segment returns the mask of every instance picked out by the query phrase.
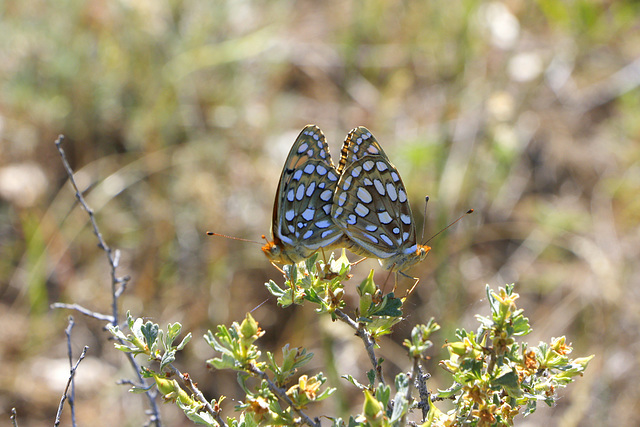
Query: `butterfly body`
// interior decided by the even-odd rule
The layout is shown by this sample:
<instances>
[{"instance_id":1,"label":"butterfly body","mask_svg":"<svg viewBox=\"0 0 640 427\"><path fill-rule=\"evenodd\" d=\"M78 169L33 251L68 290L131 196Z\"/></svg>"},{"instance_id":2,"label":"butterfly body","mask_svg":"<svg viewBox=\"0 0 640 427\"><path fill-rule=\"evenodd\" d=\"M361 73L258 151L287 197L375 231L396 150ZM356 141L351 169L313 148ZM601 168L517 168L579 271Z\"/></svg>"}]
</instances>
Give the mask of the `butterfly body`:
<instances>
[{"instance_id":1,"label":"butterfly body","mask_svg":"<svg viewBox=\"0 0 640 427\"><path fill-rule=\"evenodd\" d=\"M431 248L417 243L414 222L406 191L399 174L369 130L363 127L357 127L350 132L343 146L341 159L337 171L340 175L340 179L335 190L331 215L334 221L348 239L343 239L342 243L351 251L361 256L378 258L383 268L393 271L403 271L424 259Z\"/></svg>"},{"instance_id":2,"label":"butterfly body","mask_svg":"<svg viewBox=\"0 0 640 427\"><path fill-rule=\"evenodd\" d=\"M262 247L263 252L273 262L283 264L292 264L304 260L321 248L330 249L343 246L343 233L330 218L334 192L339 179L339 175L331 159L327 142L321 130L316 125L307 125L298 136L287 157L279 182L275 197L271 230L273 238Z\"/></svg>"}]
</instances>

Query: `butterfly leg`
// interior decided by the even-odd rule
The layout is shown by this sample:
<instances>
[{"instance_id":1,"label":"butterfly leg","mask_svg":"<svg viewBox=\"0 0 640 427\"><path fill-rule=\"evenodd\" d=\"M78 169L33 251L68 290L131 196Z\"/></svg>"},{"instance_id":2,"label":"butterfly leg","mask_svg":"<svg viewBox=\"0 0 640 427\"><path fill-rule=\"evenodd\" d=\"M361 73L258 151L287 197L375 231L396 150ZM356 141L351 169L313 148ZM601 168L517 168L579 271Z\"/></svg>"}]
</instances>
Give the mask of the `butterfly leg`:
<instances>
[{"instance_id":1,"label":"butterfly leg","mask_svg":"<svg viewBox=\"0 0 640 427\"><path fill-rule=\"evenodd\" d=\"M282 273L285 279L287 279L287 276L283 269L280 268L275 262L271 261L271 263L278 271Z\"/></svg>"},{"instance_id":2,"label":"butterfly leg","mask_svg":"<svg viewBox=\"0 0 640 427\"><path fill-rule=\"evenodd\" d=\"M395 272L394 277L394 286L392 291L394 294L394 296L398 285L398 272Z\"/></svg>"},{"instance_id":3,"label":"butterfly leg","mask_svg":"<svg viewBox=\"0 0 640 427\"><path fill-rule=\"evenodd\" d=\"M409 276L402 272L397 272L408 278L415 280L414 284L413 285L410 290L406 293L404 297L402 298L403 302L410 296L418 284L420 280L419 278Z\"/></svg>"},{"instance_id":4,"label":"butterfly leg","mask_svg":"<svg viewBox=\"0 0 640 427\"><path fill-rule=\"evenodd\" d=\"M382 289L383 295L385 292L387 283L389 282L389 278L391 277L392 271L389 271L389 273L386 278L383 284ZM396 292L395 291L397 284L397 277L396 277L394 286L392 292Z\"/></svg>"},{"instance_id":5,"label":"butterfly leg","mask_svg":"<svg viewBox=\"0 0 640 427\"><path fill-rule=\"evenodd\" d=\"M318 250L321 252L322 256L323 263L321 265L319 261L316 261L316 267L319 274L320 272L322 278L329 280L336 276L330 271L330 265L327 259L326 253L323 246Z\"/></svg>"},{"instance_id":6,"label":"butterfly leg","mask_svg":"<svg viewBox=\"0 0 640 427\"><path fill-rule=\"evenodd\" d=\"M352 267L358 264L367 259L367 257L364 257L352 263L351 264Z\"/></svg>"}]
</instances>

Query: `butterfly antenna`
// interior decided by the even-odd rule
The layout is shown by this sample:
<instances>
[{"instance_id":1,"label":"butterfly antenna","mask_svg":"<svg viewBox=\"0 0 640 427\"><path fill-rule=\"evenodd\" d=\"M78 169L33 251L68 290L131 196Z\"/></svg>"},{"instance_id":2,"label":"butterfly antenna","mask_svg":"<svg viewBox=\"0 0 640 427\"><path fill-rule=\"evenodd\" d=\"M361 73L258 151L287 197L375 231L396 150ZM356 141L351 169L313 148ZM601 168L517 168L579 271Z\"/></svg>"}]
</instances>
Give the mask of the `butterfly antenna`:
<instances>
[{"instance_id":1,"label":"butterfly antenna","mask_svg":"<svg viewBox=\"0 0 640 427\"><path fill-rule=\"evenodd\" d=\"M429 196L426 196L425 199L424 213L423 217L424 219L423 224L422 235L420 240L423 241L424 239L425 230L426 226L426 219L427 207L429 200Z\"/></svg>"},{"instance_id":2,"label":"butterfly antenna","mask_svg":"<svg viewBox=\"0 0 640 427\"><path fill-rule=\"evenodd\" d=\"M245 242L258 244L262 245L262 243L260 242L255 241L236 237L226 235L209 231L205 233L209 236L217 236L226 238L234 240L243 241ZM264 238L264 234L262 237Z\"/></svg>"},{"instance_id":3,"label":"butterfly antenna","mask_svg":"<svg viewBox=\"0 0 640 427\"><path fill-rule=\"evenodd\" d=\"M252 313L258 309L267 302L269 301L269 298L266 299L261 303L251 310L250 313Z\"/></svg>"},{"instance_id":4,"label":"butterfly antenna","mask_svg":"<svg viewBox=\"0 0 640 427\"><path fill-rule=\"evenodd\" d=\"M444 228L429 238L425 243L426 244L437 236L451 227L467 215L468 215L474 212L474 209L469 209L469 210L455 220Z\"/></svg>"}]
</instances>

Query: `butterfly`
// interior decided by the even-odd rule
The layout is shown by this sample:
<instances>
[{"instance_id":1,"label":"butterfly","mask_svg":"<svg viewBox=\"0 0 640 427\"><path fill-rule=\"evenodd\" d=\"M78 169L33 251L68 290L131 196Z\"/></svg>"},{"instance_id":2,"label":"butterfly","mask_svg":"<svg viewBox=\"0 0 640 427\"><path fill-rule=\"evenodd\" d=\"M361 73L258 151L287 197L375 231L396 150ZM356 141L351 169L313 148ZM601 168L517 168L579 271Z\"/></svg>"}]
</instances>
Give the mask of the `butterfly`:
<instances>
[{"instance_id":1,"label":"butterfly","mask_svg":"<svg viewBox=\"0 0 640 427\"><path fill-rule=\"evenodd\" d=\"M414 220L404 185L396 168L390 161L375 138L367 128L361 126L353 129L348 135L342 148L341 157L337 170L340 178L334 193L331 214L333 221L348 239L343 239L349 250L360 256L378 258L384 269L401 272L424 259L430 250L429 246L417 243Z\"/></svg>"},{"instance_id":2,"label":"butterfly","mask_svg":"<svg viewBox=\"0 0 640 427\"><path fill-rule=\"evenodd\" d=\"M266 243L261 249L272 263L293 264L308 258L321 248L330 249L341 246L343 233L331 219L331 214L334 192L339 180L339 175L332 161L325 137L320 129L315 125L306 125L295 141L286 159L275 196L271 230L273 240Z\"/></svg>"}]
</instances>

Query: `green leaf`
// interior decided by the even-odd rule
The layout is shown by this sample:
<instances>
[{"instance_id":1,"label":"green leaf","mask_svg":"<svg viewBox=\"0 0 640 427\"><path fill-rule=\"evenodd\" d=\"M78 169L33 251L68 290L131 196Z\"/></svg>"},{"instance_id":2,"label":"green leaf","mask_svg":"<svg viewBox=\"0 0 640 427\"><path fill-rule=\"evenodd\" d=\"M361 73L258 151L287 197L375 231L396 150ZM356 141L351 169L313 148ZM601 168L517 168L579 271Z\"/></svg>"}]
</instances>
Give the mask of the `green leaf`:
<instances>
[{"instance_id":1,"label":"green leaf","mask_svg":"<svg viewBox=\"0 0 640 427\"><path fill-rule=\"evenodd\" d=\"M408 348L410 357L414 358L419 356L434 345L428 338L432 333L440 329L440 326L431 318L427 325L417 325L412 329L411 336L411 340L405 339L403 345Z\"/></svg>"},{"instance_id":2,"label":"green leaf","mask_svg":"<svg viewBox=\"0 0 640 427\"><path fill-rule=\"evenodd\" d=\"M178 407L184 412L188 419L200 425L204 425L214 427L218 427L219 425L215 420L212 415L205 411L202 411L200 406L195 406L187 405L183 403L179 400L176 401Z\"/></svg>"},{"instance_id":3,"label":"green leaf","mask_svg":"<svg viewBox=\"0 0 640 427\"><path fill-rule=\"evenodd\" d=\"M139 318L136 318L130 326L130 329L132 333L141 343L145 343L145 337L142 331L143 323L143 319Z\"/></svg>"},{"instance_id":4,"label":"green leaf","mask_svg":"<svg viewBox=\"0 0 640 427\"><path fill-rule=\"evenodd\" d=\"M166 337L164 344L165 344L165 348L171 348L172 345L174 340L176 339L179 334L181 330L182 326L180 323L176 322L177 323L170 324L167 326Z\"/></svg>"},{"instance_id":5,"label":"green leaf","mask_svg":"<svg viewBox=\"0 0 640 427\"><path fill-rule=\"evenodd\" d=\"M316 252L309 258L304 262L307 271L313 273L317 273L315 268L316 264L316 260L318 259L319 254Z\"/></svg>"},{"instance_id":6,"label":"green leaf","mask_svg":"<svg viewBox=\"0 0 640 427\"><path fill-rule=\"evenodd\" d=\"M305 295L305 299L313 303L320 304L322 304L322 300L314 288L310 287L306 289Z\"/></svg>"},{"instance_id":7,"label":"green leaf","mask_svg":"<svg viewBox=\"0 0 640 427\"><path fill-rule=\"evenodd\" d=\"M407 414L409 406L409 403L407 399L407 393L410 382L409 378L405 373L400 373L395 377L396 394L393 401L393 410L391 414L390 422L393 423L400 421L403 416Z\"/></svg>"},{"instance_id":8,"label":"green leaf","mask_svg":"<svg viewBox=\"0 0 640 427\"><path fill-rule=\"evenodd\" d=\"M118 350L128 353L139 352L139 350L135 349L133 349L125 345L122 345L118 343L114 343L114 347Z\"/></svg>"},{"instance_id":9,"label":"green leaf","mask_svg":"<svg viewBox=\"0 0 640 427\"><path fill-rule=\"evenodd\" d=\"M485 290L492 314L498 313L499 309L499 304L493 295L493 292L488 284L485 285Z\"/></svg>"},{"instance_id":10,"label":"green leaf","mask_svg":"<svg viewBox=\"0 0 640 427\"><path fill-rule=\"evenodd\" d=\"M319 394L316 397L314 401L321 401L327 398L334 393L337 389L338 388L327 388Z\"/></svg>"},{"instance_id":11,"label":"green leaf","mask_svg":"<svg viewBox=\"0 0 640 427\"><path fill-rule=\"evenodd\" d=\"M217 358L209 359L206 362L207 365L219 370L226 369L240 370L243 367L236 360L236 359L231 356L227 354L223 354L221 358Z\"/></svg>"},{"instance_id":12,"label":"green leaf","mask_svg":"<svg viewBox=\"0 0 640 427\"><path fill-rule=\"evenodd\" d=\"M162 357L160 365L160 370L163 371L166 366L171 363L175 361L175 355L176 351L175 350L172 350L165 352Z\"/></svg>"},{"instance_id":13,"label":"green leaf","mask_svg":"<svg viewBox=\"0 0 640 427\"><path fill-rule=\"evenodd\" d=\"M384 406L387 406L390 400L391 394L391 388L387 385L380 383L379 383L377 388L375 394L376 399L381 402Z\"/></svg>"},{"instance_id":14,"label":"green leaf","mask_svg":"<svg viewBox=\"0 0 640 427\"><path fill-rule=\"evenodd\" d=\"M295 284L297 281L297 275L298 271L296 265L287 265L283 266L283 272L284 270L286 276L288 277L291 284Z\"/></svg>"},{"instance_id":15,"label":"green leaf","mask_svg":"<svg viewBox=\"0 0 640 427\"><path fill-rule=\"evenodd\" d=\"M523 392L520 386L516 372L510 371L492 381L493 384L503 387L508 394L513 397L518 398L523 396Z\"/></svg>"},{"instance_id":16,"label":"green leaf","mask_svg":"<svg viewBox=\"0 0 640 427\"><path fill-rule=\"evenodd\" d=\"M343 378L361 390L369 389L368 388L368 387L356 380L353 376L349 375L344 375L340 378Z\"/></svg>"},{"instance_id":17,"label":"green leaf","mask_svg":"<svg viewBox=\"0 0 640 427\"><path fill-rule=\"evenodd\" d=\"M184 348L190 341L192 337L192 335L190 331L182 340L178 346L175 348L179 351L184 349Z\"/></svg>"},{"instance_id":18,"label":"green leaf","mask_svg":"<svg viewBox=\"0 0 640 427\"><path fill-rule=\"evenodd\" d=\"M455 395L459 392L460 392L462 388L462 384L458 383L454 383L451 387L445 390L439 390L438 388L438 392L437 397L439 398L446 399L451 397Z\"/></svg>"},{"instance_id":19,"label":"green leaf","mask_svg":"<svg viewBox=\"0 0 640 427\"><path fill-rule=\"evenodd\" d=\"M140 331L144 337L146 343L150 347L155 343L158 336L159 326L158 324L155 324L149 321L148 321L143 325L141 326Z\"/></svg>"},{"instance_id":20,"label":"green leaf","mask_svg":"<svg viewBox=\"0 0 640 427\"><path fill-rule=\"evenodd\" d=\"M396 324L402 321L402 317L379 316L381 317L375 316L371 321L367 322L362 322L366 324L366 328L371 334L375 338L392 333L392 327Z\"/></svg>"},{"instance_id":21,"label":"green leaf","mask_svg":"<svg viewBox=\"0 0 640 427\"><path fill-rule=\"evenodd\" d=\"M152 383L147 386L148 387L134 386L128 390L130 391L129 392L136 394L140 394L145 393L151 389L155 384L156 383Z\"/></svg>"},{"instance_id":22,"label":"green leaf","mask_svg":"<svg viewBox=\"0 0 640 427\"><path fill-rule=\"evenodd\" d=\"M110 324L107 327L108 331L116 338L124 341L128 339L127 338L125 334L121 331L117 325L115 326L114 326Z\"/></svg>"},{"instance_id":23,"label":"green leaf","mask_svg":"<svg viewBox=\"0 0 640 427\"><path fill-rule=\"evenodd\" d=\"M398 298L394 298L393 292L384 296L382 302L378 305L376 309L372 314L378 316L383 316L398 317L402 316L402 312L400 309L402 306L402 300Z\"/></svg>"},{"instance_id":24,"label":"green leaf","mask_svg":"<svg viewBox=\"0 0 640 427\"><path fill-rule=\"evenodd\" d=\"M293 370L298 368L304 365L310 361L313 357L313 353L307 353L307 349L300 347L289 350L289 346L288 344L282 349L284 358L283 369L288 370Z\"/></svg>"},{"instance_id":25,"label":"green leaf","mask_svg":"<svg viewBox=\"0 0 640 427\"><path fill-rule=\"evenodd\" d=\"M371 385L372 385L375 383L376 375L375 370L372 369L367 372L367 377Z\"/></svg>"},{"instance_id":26,"label":"green leaf","mask_svg":"<svg viewBox=\"0 0 640 427\"><path fill-rule=\"evenodd\" d=\"M283 296L286 292L281 288L272 280L268 281L270 282L265 283L265 285L268 291L274 296L279 298Z\"/></svg>"}]
</instances>

